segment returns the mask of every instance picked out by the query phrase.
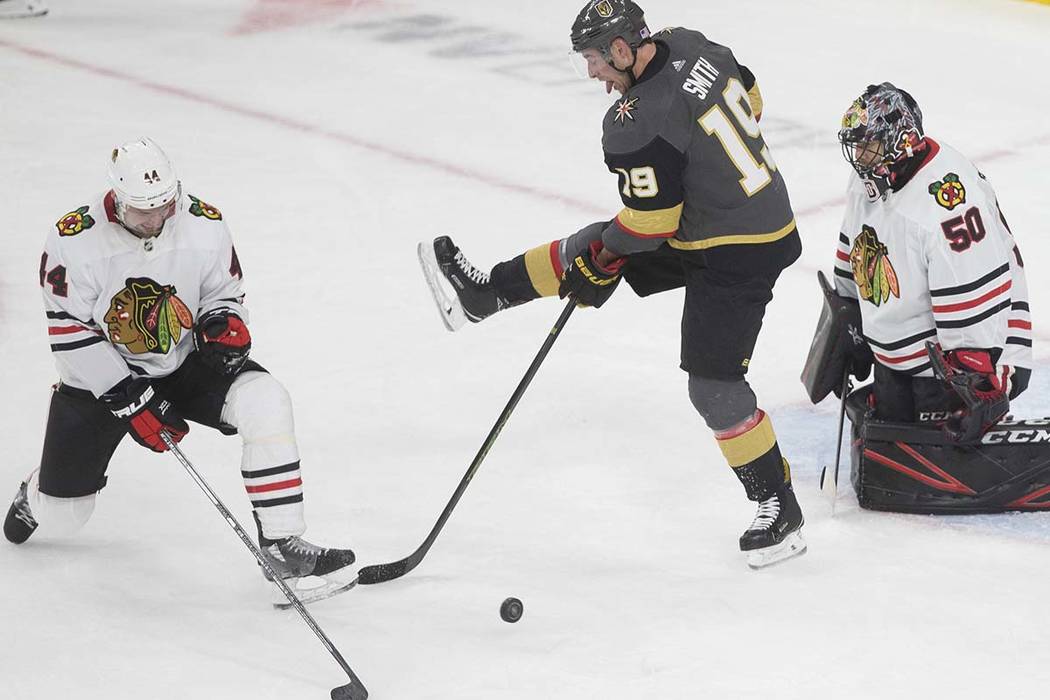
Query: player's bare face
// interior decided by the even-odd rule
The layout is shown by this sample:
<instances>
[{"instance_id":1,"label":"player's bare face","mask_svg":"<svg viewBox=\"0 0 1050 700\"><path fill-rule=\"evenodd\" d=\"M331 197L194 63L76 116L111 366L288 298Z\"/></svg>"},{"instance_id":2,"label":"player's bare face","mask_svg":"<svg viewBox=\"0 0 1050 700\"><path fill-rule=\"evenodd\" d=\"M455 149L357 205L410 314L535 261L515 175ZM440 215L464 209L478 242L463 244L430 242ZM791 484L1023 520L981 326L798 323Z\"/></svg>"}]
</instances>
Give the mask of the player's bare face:
<instances>
[{"instance_id":1,"label":"player's bare face","mask_svg":"<svg viewBox=\"0 0 1050 700\"><path fill-rule=\"evenodd\" d=\"M582 56L586 60L588 77L604 82L607 94L616 89L621 95L625 94L629 86L626 73L611 66L601 52L596 49L588 49L582 52Z\"/></svg>"},{"instance_id":2,"label":"player's bare face","mask_svg":"<svg viewBox=\"0 0 1050 700\"><path fill-rule=\"evenodd\" d=\"M160 234L164 224L175 212L176 202L175 199L165 205L151 209L140 209L130 206L126 207L123 218L123 225L136 235L142 238L154 237Z\"/></svg>"}]
</instances>

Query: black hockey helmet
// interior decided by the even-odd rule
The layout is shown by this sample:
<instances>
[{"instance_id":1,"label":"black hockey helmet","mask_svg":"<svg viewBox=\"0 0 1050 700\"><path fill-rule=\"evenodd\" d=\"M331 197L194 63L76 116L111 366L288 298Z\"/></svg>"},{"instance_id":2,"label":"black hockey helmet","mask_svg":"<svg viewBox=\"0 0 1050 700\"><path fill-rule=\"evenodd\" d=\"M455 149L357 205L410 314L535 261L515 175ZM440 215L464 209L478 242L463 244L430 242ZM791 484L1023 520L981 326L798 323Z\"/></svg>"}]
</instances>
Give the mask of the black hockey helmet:
<instances>
[{"instance_id":1,"label":"black hockey helmet","mask_svg":"<svg viewBox=\"0 0 1050 700\"><path fill-rule=\"evenodd\" d=\"M622 37L634 50L650 38L650 32L645 22L643 10L632 0L589 0L573 22L570 35L573 51L578 53L588 49L597 49L607 58L610 45L615 38Z\"/></svg>"},{"instance_id":2,"label":"black hockey helmet","mask_svg":"<svg viewBox=\"0 0 1050 700\"><path fill-rule=\"evenodd\" d=\"M844 156L868 187L869 198L875 199L893 186L894 170L925 149L922 114L914 98L905 91L888 82L876 85L869 85L863 94L854 101L843 117L838 137Z\"/></svg>"}]
</instances>

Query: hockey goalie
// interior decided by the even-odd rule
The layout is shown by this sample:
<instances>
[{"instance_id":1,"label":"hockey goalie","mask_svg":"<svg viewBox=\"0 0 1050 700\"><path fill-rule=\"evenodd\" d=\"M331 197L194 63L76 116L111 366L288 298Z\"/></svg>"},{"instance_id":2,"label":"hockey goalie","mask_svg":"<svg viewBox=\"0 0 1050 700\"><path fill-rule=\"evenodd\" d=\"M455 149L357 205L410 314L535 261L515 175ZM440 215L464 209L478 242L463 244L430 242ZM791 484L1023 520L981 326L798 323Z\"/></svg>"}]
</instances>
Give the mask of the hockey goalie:
<instances>
[{"instance_id":1,"label":"hockey goalie","mask_svg":"<svg viewBox=\"0 0 1050 700\"><path fill-rule=\"evenodd\" d=\"M921 111L912 96L889 83L869 86L845 114L838 139L852 168L832 285L820 274L825 306L801 377L814 404L833 391L841 398L851 375L866 380L874 367L874 381L846 396L846 411L852 425L851 480L862 508L917 513L963 513L1050 509L1050 420L1008 421L1009 403L1026 389L1031 373L1031 322L1023 260L988 180L961 153L923 133Z\"/></svg>"}]
</instances>

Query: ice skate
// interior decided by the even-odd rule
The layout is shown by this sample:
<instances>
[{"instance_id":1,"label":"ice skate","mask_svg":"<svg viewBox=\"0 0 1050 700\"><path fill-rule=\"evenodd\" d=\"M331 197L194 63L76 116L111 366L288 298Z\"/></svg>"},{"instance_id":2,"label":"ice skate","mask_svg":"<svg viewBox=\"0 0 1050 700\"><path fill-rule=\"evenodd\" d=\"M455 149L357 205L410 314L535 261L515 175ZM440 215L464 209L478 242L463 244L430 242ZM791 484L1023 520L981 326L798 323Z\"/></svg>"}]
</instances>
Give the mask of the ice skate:
<instances>
[{"instance_id":1,"label":"ice skate","mask_svg":"<svg viewBox=\"0 0 1050 700\"><path fill-rule=\"evenodd\" d=\"M355 586L357 582L356 572L351 568L356 559L352 549L325 548L315 545L298 536L289 537L278 540L268 540L260 536L261 552L268 562L303 603L311 603L331 597ZM292 605L278 588L274 588L273 606L284 609ZM263 574L269 580L273 580L264 567Z\"/></svg>"},{"instance_id":2,"label":"ice skate","mask_svg":"<svg viewBox=\"0 0 1050 700\"><path fill-rule=\"evenodd\" d=\"M801 535L801 528L804 522L803 516L790 484L768 498L759 503L755 518L751 525L740 538L740 548L746 555L748 566L754 569L762 568L802 554L806 551L806 544Z\"/></svg>"},{"instance_id":3,"label":"ice skate","mask_svg":"<svg viewBox=\"0 0 1050 700\"><path fill-rule=\"evenodd\" d=\"M22 482L5 518L4 525L4 533L9 542L16 544L23 544L37 528L38 524L30 509L28 501L28 479Z\"/></svg>"},{"instance_id":4,"label":"ice skate","mask_svg":"<svg viewBox=\"0 0 1050 700\"><path fill-rule=\"evenodd\" d=\"M508 306L492 286L489 275L472 265L448 236L435 238L431 244L420 243L417 249L420 263L444 324L449 331L457 331L467 320L476 323Z\"/></svg>"}]
</instances>

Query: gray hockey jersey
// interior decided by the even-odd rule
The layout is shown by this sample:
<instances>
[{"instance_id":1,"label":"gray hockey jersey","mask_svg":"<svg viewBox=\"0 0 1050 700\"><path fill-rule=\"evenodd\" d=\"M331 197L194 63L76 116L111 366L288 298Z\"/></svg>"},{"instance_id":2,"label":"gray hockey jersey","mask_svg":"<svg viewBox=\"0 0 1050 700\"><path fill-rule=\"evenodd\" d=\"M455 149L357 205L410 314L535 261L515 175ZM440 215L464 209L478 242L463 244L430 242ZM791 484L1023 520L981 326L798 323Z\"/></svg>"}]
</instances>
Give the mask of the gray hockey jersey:
<instances>
[{"instance_id":1,"label":"gray hockey jersey","mask_svg":"<svg viewBox=\"0 0 1050 700\"><path fill-rule=\"evenodd\" d=\"M618 176L623 208L602 234L605 246L624 255L653 249L664 243L683 250L700 250L723 245L771 243L788 235L796 228L786 186L759 128L761 101L752 73L738 64L729 48L711 42L699 32L678 28L658 32L654 37L658 52L633 87L607 112L603 125L603 146L607 167Z\"/></svg>"}]
</instances>

